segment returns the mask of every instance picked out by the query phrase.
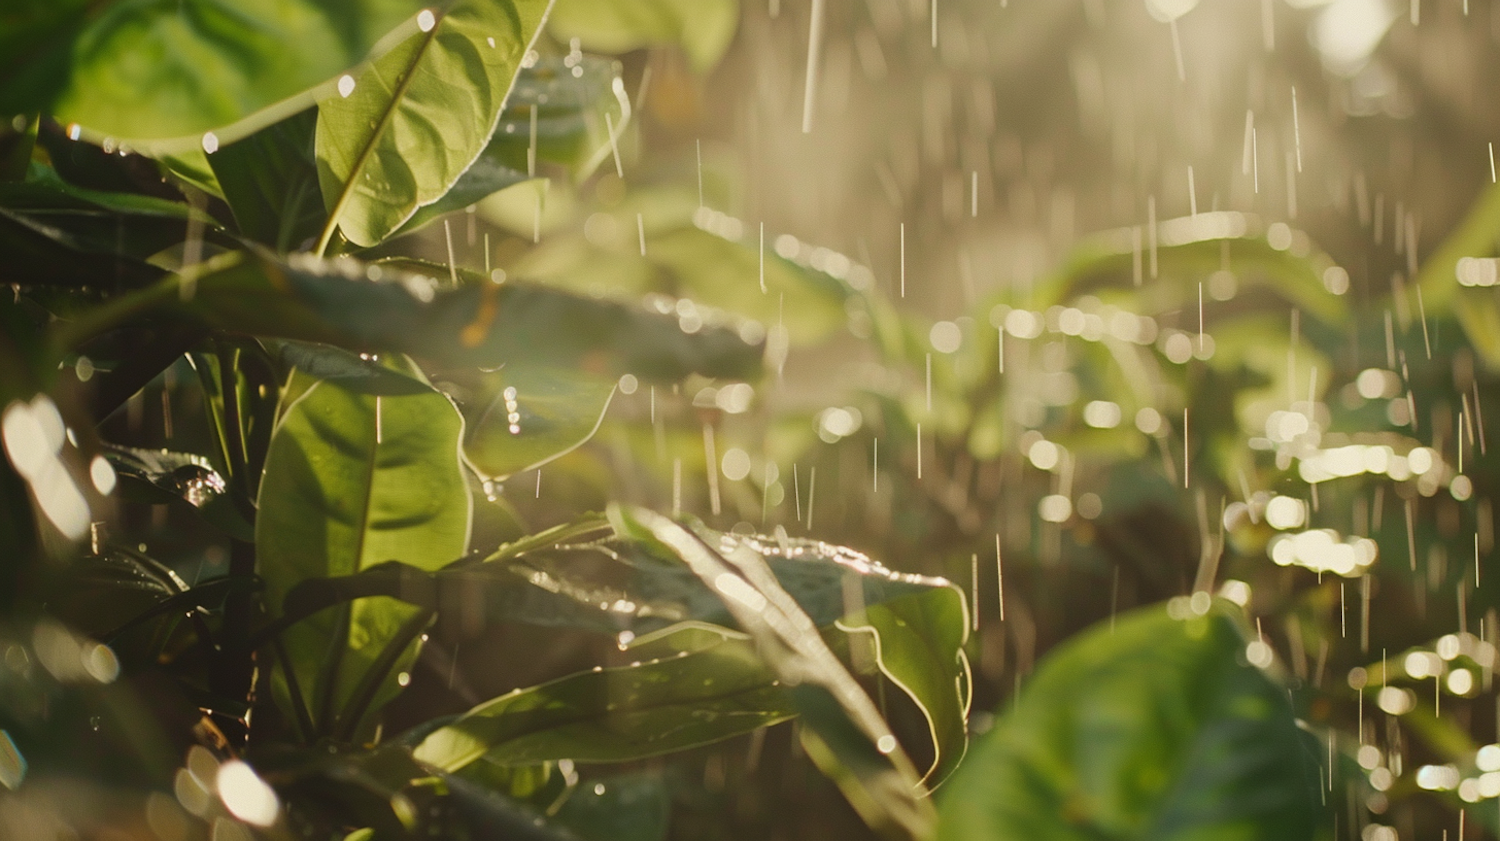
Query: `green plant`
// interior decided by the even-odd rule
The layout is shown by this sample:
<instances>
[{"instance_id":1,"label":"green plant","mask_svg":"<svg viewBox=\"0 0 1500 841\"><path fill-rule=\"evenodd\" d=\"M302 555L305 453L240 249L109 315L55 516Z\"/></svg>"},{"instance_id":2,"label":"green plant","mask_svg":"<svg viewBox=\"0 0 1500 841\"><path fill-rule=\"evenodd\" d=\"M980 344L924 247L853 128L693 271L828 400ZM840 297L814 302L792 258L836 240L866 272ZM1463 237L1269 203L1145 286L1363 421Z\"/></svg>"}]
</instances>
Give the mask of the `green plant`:
<instances>
[{"instance_id":1,"label":"green plant","mask_svg":"<svg viewBox=\"0 0 1500 841\"><path fill-rule=\"evenodd\" d=\"M963 751L968 693L963 594L944 581L894 573L853 551L797 538L727 534L614 499L546 511L550 527L532 530L500 485L540 468L589 439L618 389L758 376L766 330L751 321L594 298L504 276L476 251L474 204L497 193L534 199L540 226L542 176L583 179L613 154L631 118L617 63L565 49L542 32L546 0L456 0L428 8L405 2L196 6L190 12L120 3L98 9L29 3L4 17L0 109L11 115L0 195L0 248L7 257L3 332L5 619L2 782L32 800L34 828L64 822L87 834L131 816L151 831L306 837L601 837L617 780L579 792L575 763L625 763L695 748L799 716L805 748L871 826L889 837L926 837L935 817L921 791L951 773ZM424 650L443 652L452 688L460 648L503 646L518 623L607 644L581 672L567 669L464 710L448 698L416 713L397 702L437 677L417 671ZM906 736L929 761L916 766L867 692L889 679L929 721ZM77 777L108 793L110 804L69 814L50 791ZM659 832L660 779L639 777L648 808L628 822L643 838ZM452 211L467 232L466 263L455 257ZM442 239L415 231L442 218Z\"/></svg>"}]
</instances>

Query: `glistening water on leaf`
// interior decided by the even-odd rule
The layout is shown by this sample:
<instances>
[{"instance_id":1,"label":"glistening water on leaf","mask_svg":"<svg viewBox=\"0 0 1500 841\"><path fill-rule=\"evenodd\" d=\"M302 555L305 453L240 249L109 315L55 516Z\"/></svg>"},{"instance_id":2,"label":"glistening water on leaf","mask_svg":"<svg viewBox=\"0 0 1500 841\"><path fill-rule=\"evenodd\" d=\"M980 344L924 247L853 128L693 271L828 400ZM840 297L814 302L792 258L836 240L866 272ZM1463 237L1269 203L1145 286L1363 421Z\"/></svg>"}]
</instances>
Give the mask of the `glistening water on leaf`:
<instances>
[{"instance_id":1,"label":"glistening water on leaf","mask_svg":"<svg viewBox=\"0 0 1500 841\"><path fill-rule=\"evenodd\" d=\"M330 344L361 352L410 352L446 365L494 367L513 361L577 367L610 377L630 373L655 381L679 380L690 373L743 380L760 369L761 345L724 326L706 326L688 333L673 316L612 302L598 301L521 283L494 284L465 272L459 288L446 288L434 277L412 274L402 267L416 263L364 265L346 258L325 261L302 254L285 263L258 250L223 255L199 265L185 278L172 277L134 295L124 296L57 331L55 341L66 349L132 317L158 310L177 311L236 333ZM193 291L190 300L182 301L184 283Z\"/></svg>"},{"instance_id":2,"label":"glistening water on leaf","mask_svg":"<svg viewBox=\"0 0 1500 841\"><path fill-rule=\"evenodd\" d=\"M456 0L438 11L424 11L417 31L352 77L353 89L342 89L320 98L316 142L319 177L329 217L316 249L324 252L335 229L356 246L373 246L403 225L420 207L439 201L481 154L494 131L501 109L551 4L551 0Z\"/></svg>"}]
</instances>

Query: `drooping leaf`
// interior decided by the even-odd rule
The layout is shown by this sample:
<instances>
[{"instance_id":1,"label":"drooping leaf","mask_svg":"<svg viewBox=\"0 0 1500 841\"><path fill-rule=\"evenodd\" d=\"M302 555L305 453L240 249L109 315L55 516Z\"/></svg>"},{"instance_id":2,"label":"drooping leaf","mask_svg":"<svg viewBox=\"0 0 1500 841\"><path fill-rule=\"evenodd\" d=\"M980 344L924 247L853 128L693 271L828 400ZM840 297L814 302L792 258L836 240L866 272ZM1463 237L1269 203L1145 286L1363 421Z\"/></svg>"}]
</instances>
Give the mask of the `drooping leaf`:
<instances>
[{"instance_id":1,"label":"drooping leaf","mask_svg":"<svg viewBox=\"0 0 1500 841\"><path fill-rule=\"evenodd\" d=\"M1160 607L1148 607L1072 639L1045 659L1010 711L979 741L941 795L940 840L986 841L990 839L1258 839L1288 841L1312 838L1320 820L1318 760L1304 745L1285 691L1244 660L1246 640L1224 604L1203 616L1174 620Z\"/></svg>"},{"instance_id":2,"label":"drooping leaf","mask_svg":"<svg viewBox=\"0 0 1500 841\"><path fill-rule=\"evenodd\" d=\"M489 398L472 417L465 442L465 452L473 466L490 479L503 479L520 472L534 469L580 446L594 434L603 419L616 385L609 379L574 370L510 364L495 373L485 375L484 392Z\"/></svg>"},{"instance_id":3,"label":"drooping leaf","mask_svg":"<svg viewBox=\"0 0 1500 841\"><path fill-rule=\"evenodd\" d=\"M583 55L566 57L545 57L520 72L494 131L482 153L443 196L431 204L421 206L399 230L407 234L443 214L465 208L501 190L531 178L543 161L566 167L575 178L585 177L610 153L609 122L604 115L610 112L616 132L621 131L630 114L629 100L625 96L618 62Z\"/></svg>"},{"instance_id":4,"label":"drooping leaf","mask_svg":"<svg viewBox=\"0 0 1500 841\"><path fill-rule=\"evenodd\" d=\"M828 647L805 612L777 582L761 554L735 536L723 535L714 543L663 516L637 509L612 508L609 515L618 532L669 551L724 598L724 605L752 639L767 664L781 680L793 686L791 695L808 722L804 737L810 755L872 829L888 838L919 839L930 835L935 817L930 804L917 795L921 788L916 771L872 701Z\"/></svg>"},{"instance_id":5,"label":"drooping leaf","mask_svg":"<svg viewBox=\"0 0 1500 841\"><path fill-rule=\"evenodd\" d=\"M647 542L616 538L528 550L481 562L456 563L432 573L399 563L380 564L350 576L308 579L293 589L284 602L288 618L305 616L357 598L384 594L444 615L465 615L639 637L674 631L683 621L732 628L737 624L718 594L672 556ZM958 651L963 637L962 595L944 580L895 573L851 549L790 537L785 542L738 535L733 538L760 553L779 583L818 628L830 629L842 619L844 627L868 627L883 635L900 621L913 630L934 636L928 651L937 661L932 668L948 672L964 665ZM962 715L968 689L965 681L962 694L950 682L946 715ZM897 604L894 615L878 614L872 619L857 619L857 609ZM585 520L572 531L586 538L599 532ZM714 542L724 536L700 527L698 532Z\"/></svg>"},{"instance_id":6,"label":"drooping leaf","mask_svg":"<svg viewBox=\"0 0 1500 841\"><path fill-rule=\"evenodd\" d=\"M353 77L353 90L342 89L320 99L316 148L322 191L333 222L350 242L367 247L380 241L404 224L419 208L443 197L487 145L514 80L552 0L455 0L444 9L424 11L420 29Z\"/></svg>"},{"instance_id":7,"label":"drooping leaf","mask_svg":"<svg viewBox=\"0 0 1500 841\"><path fill-rule=\"evenodd\" d=\"M303 255L284 263L257 251L226 254L200 265L192 274L190 294L181 289L182 279L174 277L133 295L123 296L61 329L57 342L67 348L140 312L158 308L181 311L213 326L238 333L330 344L361 352L408 352L449 365L493 367L512 362L583 368L612 378L628 372L653 381L677 380L691 373L743 380L759 370L761 349L725 326L704 326L690 333L671 315L519 283L494 284L461 271L459 288L441 288L433 278L408 274L395 267L367 267L347 259L325 261Z\"/></svg>"},{"instance_id":8,"label":"drooping leaf","mask_svg":"<svg viewBox=\"0 0 1500 841\"><path fill-rule=\"evenodd\" d=\"M193 506L202 518L236 540L253 541L254 529L227 494L228 486L224 478L206 458L192 454L109 445L104 453L120 479L120 492L125 498L150 503L160 503L182 500Z\"/></svg>"},{"instance_id":9,"label":"drooping leaf","mask_svg":"<svg viewBox=\"0 0 1500 841\"><path fill-rule=\"evenodd\" d=\"M306 92L381 50L383 37L402 24L415 31L415 16L423 4L409 0L350 0L334 4L305 0L288 0L270 4L253 0L189 0L179 3L102 2L19 0L19 10L7 9L7 25L0 28L0 112L8 114L42 111L54 114L60 122L80 124L80 133L97 142L109 136L141 150L157 140L187 138L186 143L164 144L196 148L203 133L227 127L266 109L291 114L311 103Z\"/></svg>"},{"instance_id":10,"label":"drooping leaf","mask_svg":"<svg viewBox=\"0 0 1500 841\"><path fill-rule=\"evenodd\" d=\"M564 758L585 762L615 762L653 756L717 741L787 719L795 712L754 649L743 641L726 637L684 655L644 661L636 665L579 673L539 686L518 690L478 706L455 721L426 735L414 750L418 761L453 772L483 757L505 765Z\"/></svg>"},{"instance_id":11,"label":"drooping leaf","mask_svg":"<svg viewBox=\"0 0 1500 841\"><path fill-rule=\"evenodd\" d=\"M930 789L940 786L958 767L968 747L967 719L969 708L971 675L963 648L968 632L968 610L963 592L945 587L874 604L838 623L838 627L854 635L865 635L873 644L876 666L897 686L911 697L928 723L935 757L922 782Z\"/></svg>"},{"instance_id":12,"label":"drooping leaf","mask_svg":"<svg viewBox=\"0 0 1500 841\"><path fill-rule=\"evenodd\" d=\"M621 53L650 46L679 45L699 72L705 72L714 66L732 41L739 19L739 0L559 0L550 23L551 30L561 39L579 38L584 49L608 53Z\"/></svg>"},{"instance_id":13,"label":"drooping leaf","mask_svg":"<svg viewBox=\"0 0 1500 841\"><path fill-rule=\"evenodd\" d=\"M223 147L207 159L243 235L283 252L295 249L317 236L326 218L318 182L313 142L318 111L309 109Z\"/></svg>"},{"instance_id":14,"label":"drooping leaf","mask_svg":"<svg viewBox=\"0 0 1500 841\"><path fill-rule=\"evenodd\" d=\"M463 421L448 399L435 391L386 395L354 392L324 380L306 391L284 414L272 440L262 480L256 534L261 571L273 611L279 611L288 592L304 579L349 574L395 559L420 569L435 570L465 552L471 520L471 499L457 454ZM417 609L384 596L356 601L346 610L321 613L288 630L285 640L290 662L320 730L352 729L360 722L342 718L361 683ZM372 709L394 694L401 660L395 662L368 706Z\"/></svg>"}]
</instances>

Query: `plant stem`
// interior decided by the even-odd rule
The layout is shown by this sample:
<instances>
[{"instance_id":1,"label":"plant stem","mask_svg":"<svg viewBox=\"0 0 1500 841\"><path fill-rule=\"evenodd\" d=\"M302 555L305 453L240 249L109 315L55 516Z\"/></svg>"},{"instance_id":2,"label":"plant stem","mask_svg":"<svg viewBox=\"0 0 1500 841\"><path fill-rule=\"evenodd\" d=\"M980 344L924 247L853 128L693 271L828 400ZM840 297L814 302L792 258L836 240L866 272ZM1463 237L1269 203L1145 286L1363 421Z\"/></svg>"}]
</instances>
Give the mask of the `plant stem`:
<instances>
[{"instance_id":1,"label":"plant stem","mask_svg":"<svg viewBox=\"0 0 1500 841\"><path fill-rule=\"evenodd\" d=\"M363 676L355 690L348 705L337 720L334 736L338 741L348 741L355 736L359 724L373 702L388 674L402 654L433 619L435 612L430 609L420 609L407 620L382 650L380 654Z\"/></svg>"}]
</instances>

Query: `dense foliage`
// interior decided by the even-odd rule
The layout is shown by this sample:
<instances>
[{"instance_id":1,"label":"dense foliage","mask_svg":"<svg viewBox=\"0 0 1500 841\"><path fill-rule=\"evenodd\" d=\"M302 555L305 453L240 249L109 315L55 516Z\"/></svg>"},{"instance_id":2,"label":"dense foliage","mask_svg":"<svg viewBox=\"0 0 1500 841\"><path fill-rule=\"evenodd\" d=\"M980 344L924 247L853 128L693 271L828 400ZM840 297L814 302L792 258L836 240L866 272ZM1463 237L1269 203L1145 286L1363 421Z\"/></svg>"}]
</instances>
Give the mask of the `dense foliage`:
<instances>
[{"instance_id":1,"label":"dense foliage","mask_svg":"<svg viewBox=\"0 0 1500 841\"><path fill-rule=\"evenodd\" d=\"M1385 839L1389 822L1499 832L1500 748L1483 746L1500 623L1482 571L1494 542L1484 412L1500 353L1495 285L1500 193L1492 191L1422 255L1410 216L1397 279L1377 290L1290 223L1216 207L1146 223L1076 239L1047 272L967 299L962 316L936 320L906 298L906 225L892 269L744 221L703 148L641 120L647 94L669 103L719 65L743 21L766 22L732 0L369 0L144 4L20 1L0 22L0 418L0 837L442 838ZM899 71L899 9L849 24ZM799 387L797 367L858 359L867 374Z\"/></svg>"}]
</instances>

